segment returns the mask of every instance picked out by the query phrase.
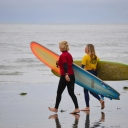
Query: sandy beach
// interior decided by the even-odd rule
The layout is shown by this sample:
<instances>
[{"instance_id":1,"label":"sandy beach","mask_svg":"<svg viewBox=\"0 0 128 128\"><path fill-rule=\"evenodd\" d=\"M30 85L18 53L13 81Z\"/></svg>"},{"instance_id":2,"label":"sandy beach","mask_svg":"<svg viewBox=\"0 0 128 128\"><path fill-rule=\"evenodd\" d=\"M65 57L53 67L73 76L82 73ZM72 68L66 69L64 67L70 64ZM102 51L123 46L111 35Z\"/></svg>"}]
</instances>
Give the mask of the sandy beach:
<instances>
[{"instance_id":1,"label":"sandy beach","mask_svg":"<svg viewBox=\"0 0 128 128\"><path fill-rule=\"evenodd\" d=\"M0 87L0 128L43 128L79 128L93 128L97 127L102 128L124 128L128 127L128 123L127 119L128 113L127 114L128 102L127 103L128 90L123 89L124 86L128 86L128 81L119 81L113 82L108 81L107 83L110 85L120 93L120 100L111 100L107 98L105 98L105 109L101 111L100 104L100 103L90 95L90 107L91 109L89 113L81 111L78 115L73 115L69 114L74 108L72 101L67 92L67 90L64 91L60 105L58 114L57 115L53 115L56 114L48 110L48 107L54 107L56 95L57 83L53 83L33 84L1 84ZM83 90L80 86L76 85L75 86L75 93L78 99L78 101L80 109L84 108L85 106L84 98L83 94ZM28 93L25 95L20 95L20 93Z\"/></svg>"}]
</instances>

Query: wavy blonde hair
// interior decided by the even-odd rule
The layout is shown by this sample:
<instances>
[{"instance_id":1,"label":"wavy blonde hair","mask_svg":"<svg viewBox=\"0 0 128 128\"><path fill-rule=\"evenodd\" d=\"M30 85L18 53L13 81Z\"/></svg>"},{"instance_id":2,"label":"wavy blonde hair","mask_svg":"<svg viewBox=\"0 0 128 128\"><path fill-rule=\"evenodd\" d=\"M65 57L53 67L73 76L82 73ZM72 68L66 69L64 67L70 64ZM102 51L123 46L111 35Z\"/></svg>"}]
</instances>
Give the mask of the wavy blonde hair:
<instances>
[{"instance_id":1,"label":"wavy blonde hair","mask_svg":"<svg viewBox=\"0 0 128 128\"><path fill-rule=\"evenodd\" d=\"M59 47L60 47L62 51L68 51L69 50L69 46L67 41L62 41L59 43Z\"/></svg>"},{"instance_id":2,"label":"wavy blonde hair","mask_svg":"<svg viewBox=\"0 0 128 128\"><path fill-rule=\"evenodd\" d=\"M91 58L91 62L96 61L97 60L97 56L95 52L95 49L93 44L87 44L87 46L88 54L89 54Z\"/></svg>"}]
</instances>

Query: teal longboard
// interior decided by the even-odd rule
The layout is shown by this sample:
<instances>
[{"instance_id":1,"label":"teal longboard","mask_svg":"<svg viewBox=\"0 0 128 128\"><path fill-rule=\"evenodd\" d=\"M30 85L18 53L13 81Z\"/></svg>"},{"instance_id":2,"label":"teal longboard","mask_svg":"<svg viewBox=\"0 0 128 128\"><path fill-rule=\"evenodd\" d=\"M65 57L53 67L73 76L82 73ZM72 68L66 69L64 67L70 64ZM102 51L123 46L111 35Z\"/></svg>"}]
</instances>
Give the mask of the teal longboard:
<instances>
[{"instance_id":1,"label":"teal longboard","mask_svg":"<svg viewBox=\"0 0 128 128\"><path fill-rule=\"evenodd\" d=\"M110 99L115 99L119 100L119 98L120 94L114 89L107 84L97 77L86 71L75 64L73 64L74 74L75 72L76 84L77 84L97 94L101 95Z\"/></svg>"},{"instance_id":2,"label":"teal longboard","mask_svg":"<svg viewBox=\"0 0 128 128\"><path fill-rule=\"evenodd\" d=\"M97 94L101 95L110 99L115 99L119 100L119 98L120 94L114 89L97 77L86 71L79 66L74 63L73 64L73 68L75 75L75 80L76 84L77 84L82 87L87 89ZM32 51L36 57L46 65L52 69L53 71L54 72L60 75L60 71L58 67L56 67L56 62L59 58L59 55L58 55L52 51L45 47L35 42L31 42L30 46Z\"/></svg>"}]
</instances>

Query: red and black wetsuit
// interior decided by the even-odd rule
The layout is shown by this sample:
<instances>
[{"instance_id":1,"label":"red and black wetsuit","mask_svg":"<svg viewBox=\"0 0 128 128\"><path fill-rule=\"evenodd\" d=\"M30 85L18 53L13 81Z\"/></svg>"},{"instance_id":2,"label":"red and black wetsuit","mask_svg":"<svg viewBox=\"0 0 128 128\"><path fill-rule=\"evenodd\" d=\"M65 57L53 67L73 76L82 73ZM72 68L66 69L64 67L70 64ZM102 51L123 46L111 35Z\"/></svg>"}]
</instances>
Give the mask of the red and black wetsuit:
<instances>
[{"instance_id":1,"label":"red and black wetsuit","mask_svg":"<svg viewBox=\"0 0 128 128\"><path fill-rule=\"evenodd\" d=\"M67 86L68 92L72 99L76 109L77 107L78 109L78 104L77 99L74 93L75 78L73 69L72 68L73 59L71 54L67 51L63 51L59 58L58 63L58 65L60 69L60 74L61 74L58 86L56 101L55 108L57 108L58 109L60 101L61 101L61 96L66 86ZM66 81L65 77L65 73L69 73L68 74L70 78L70 82Z\"/></svg>"},{"instance_id":2,"label":"red and black wetsuit","mask_svg":"<svg viewBox=\"0 0 128 128\"><path fill-rule=\"evenodd\" d=\"M74 72L72 68L73 59L70 53L66 51L62 52L62 53L59 58L58 63L60 70L61 77L62 76L66 74L64 73L68 73L69 75L74 74ZM66 66L67 66L67 67L66 68Z\"/></svg>"}]
</instances>

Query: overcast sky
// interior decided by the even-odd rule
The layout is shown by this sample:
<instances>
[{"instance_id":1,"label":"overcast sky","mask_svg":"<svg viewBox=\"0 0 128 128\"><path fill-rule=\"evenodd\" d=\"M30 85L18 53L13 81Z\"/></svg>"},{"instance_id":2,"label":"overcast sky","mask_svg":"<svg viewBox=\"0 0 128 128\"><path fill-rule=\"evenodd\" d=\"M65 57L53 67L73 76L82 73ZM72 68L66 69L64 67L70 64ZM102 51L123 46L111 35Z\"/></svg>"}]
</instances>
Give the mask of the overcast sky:
<instances>
[{"instance_id":1,"label":"overcast sky","mask_svg":"<svg viewBox=\"0 0 128 128\"><path fill-rule=\"evenodd\" d=\"M128 23L128 0L0 0L0 23L35 23L41 24L46 23L44 24L55 23L59 23L84 24L106 24L110 23L115 24L119 24Z\"/></svg>"}]
</instances>

